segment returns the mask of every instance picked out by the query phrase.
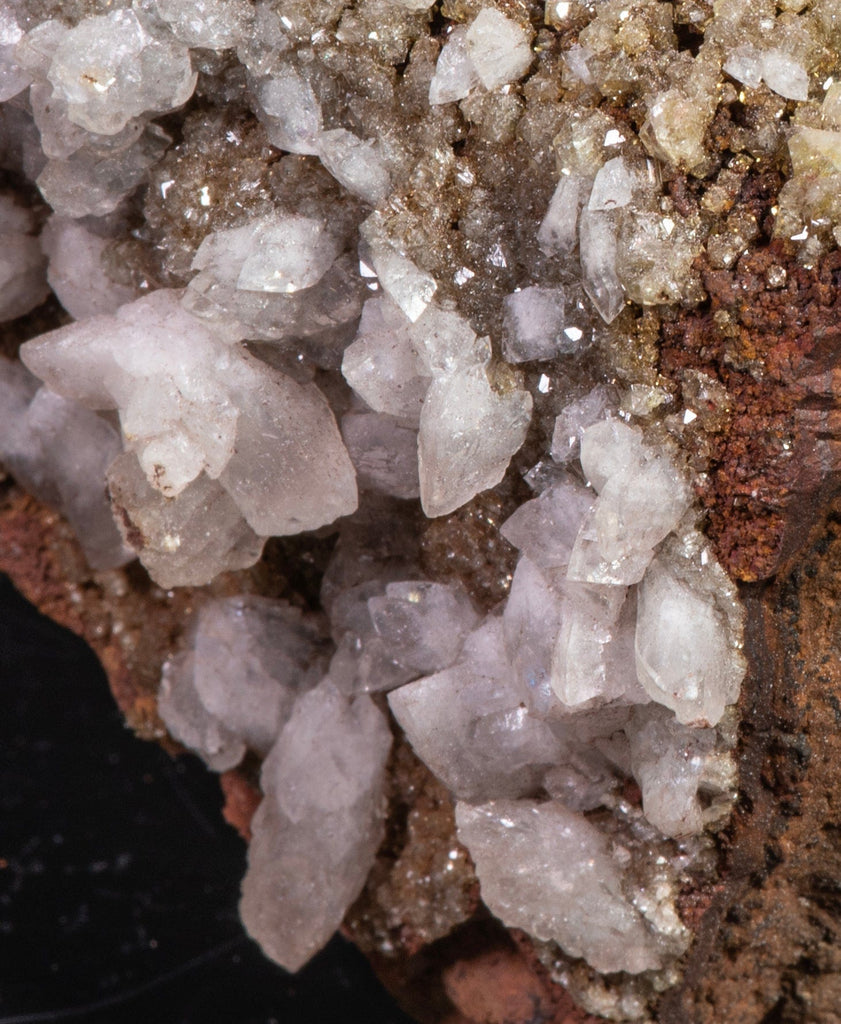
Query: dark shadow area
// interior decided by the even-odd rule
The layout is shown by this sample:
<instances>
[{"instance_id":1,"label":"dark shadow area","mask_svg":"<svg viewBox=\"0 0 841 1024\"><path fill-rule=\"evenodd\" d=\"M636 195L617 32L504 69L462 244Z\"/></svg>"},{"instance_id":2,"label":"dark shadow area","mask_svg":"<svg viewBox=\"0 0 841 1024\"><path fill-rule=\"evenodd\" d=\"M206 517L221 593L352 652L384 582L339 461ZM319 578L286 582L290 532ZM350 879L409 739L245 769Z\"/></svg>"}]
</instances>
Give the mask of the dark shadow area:
<instances>
[{"instance_id":1,"label":"dark shadow area","mask_svg":"<svg viewBox=\"0 0 841 1024\"><path fill-rule=\"evenodd\" d=\"M302 1024L411 1024L378 984L367 963L354 947L338 938L296 977L269 963L243 932L237 916L239 881L245 866L245 844L222 820L218 781L194 758L172 759L156 745L138 741L122 723L98 661L84 643L39 614L0 576L0 1024L81 1020L98 1024Z\"/></svg>"}]
</instances>

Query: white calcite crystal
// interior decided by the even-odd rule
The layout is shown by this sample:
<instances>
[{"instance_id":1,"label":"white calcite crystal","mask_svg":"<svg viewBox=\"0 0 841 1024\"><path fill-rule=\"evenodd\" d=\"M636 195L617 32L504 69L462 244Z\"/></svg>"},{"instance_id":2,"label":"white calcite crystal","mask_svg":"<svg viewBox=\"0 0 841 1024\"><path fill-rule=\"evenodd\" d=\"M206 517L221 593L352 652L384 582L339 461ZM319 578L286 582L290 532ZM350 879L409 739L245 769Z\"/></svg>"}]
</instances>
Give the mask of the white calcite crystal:
<instances>
[{"instance_id":1,"label":"white calcite crystal","mask_svg":"<svg viewBox=\"0 0 841 1024\"><path fill-rule=\"evenodd\" d=\"M184 297L184 306L198 317L243 337L276 341L320 334L357 319L361 306L361 283L345 259L338 259L344 245L344 224L341 216L332 226L317 218L275 214L251 220L241 227L213 232L199 246L191 266L196 272Z\"/></svg>"},{"instance_id":2,"label":"white calcite crystal","mask_svg":"<svg viewBox=\"0 0 841 1024\"><path fill-rule=\"evenodd\" d=\"M464 371L441 375L435 379L425 398L421 414L418 446L421 504L429 517L443 515L461 506L478 492L494 486L502 479L511 457L522 445L528 428L532 406L531 394L517 388L501 393L492 387L485 367L479 364Z\"/></svg>"},{"instance_id":3,"label":"white calcite crystal","mask_svg":"<svg viewBox=\"0 0 841 1024\"><path fill-rule=\"evenodd\" d=\"M371 409L415 424L419 423L421 407L431 380L431 374L423 357L423 340L401 309L387 296L370 299L365 303L356 337L343 356L342 371L347 382Z\"/></svg>"},{"instance_id":4,"label":"white calcite crystal","mask_svg":"<svg viewBox=\"0 0 841 1024\"><path fill-rule=\"evenodd\" d=\"M586 180L581 175L570 173L567 168L559 180L537 234L537 239L541 248L548 254L568 254L576 244L580 201L583 197Z\"/></svg>"},{"instance_id":5,"label":"white calcite crystal","mask_svg":"<svg viewBox=\"0 0 841 1024\"><path fill-rule=\"evenodd\" d=\"M341 128L324 132L318 137L317 152L324 166L348 191L373 206L377 206L387 198L390 192L391 184L389 172L374 140L362 139L346 129Z\"/></svg>"},{"instance_id":6,"label":"white calcite crystal","mask_svg":"<svg viewBox=\"0 0 841 1024\"><path fill-rule=\"evenodd\" d=\"M274 68L270 77L263 79L255 90L259 114L266 125L268 136L273 145L290 152L304 154L318 154L323 122L321 107L310 84L297 68L291 63Z\"/></svg>"},{"instance_id":7,"label":"white calcite crystal","mask_svg":"<svg viewBox=\"0 0 841 1024\"><path fill-rule=\"evenodd\" d=\"M602 972L626 971L632 973L656 969L687 944L685 934L659 936L635 905L634 891L625 892L621 859L612 853L610 841L582 815L555 802L497 800L478 806L459 803L456 812L459 835L475 859L485 902L508 926L524 928L537 938L557 941L571 956L581 956Z\"/></svg>"},{"instance_id":8,"label":"white calcite crystal","mask_svg":"<svg viewBox=\"0 0 841 1024\"><path fill-rule=\"evenodd\" d=\"M440 52L429 88L429 101L432 106L462 100L480 83L479 75L469 53L467 39L467 28L457 26L450 34Z\"/></svg>"},{"instance_id":9,"label":"white calcite crystal","mask_svg":"<svg viewBox=\"0 0 841 1024\"><path fill-rule=\"evenodd\" d=\"M30 84L31 77L17 60L15 51L24 34L23 30L16 17L14 4L8 0L0 6L0 102L4 102L16 96Z\"/></svg>"},{"instance_id":10,"label":"white calcite crystal","mask_svg":"<svg viewBox=\"0 0 841 1024\"><path fill-rule=\"evenodd\" d=\"M91 132L103 135L114 135L123 129L130 119L148 111L165 111L180 106L192 95L196 80L187 48L173 37L144 25L133 10L119 9L105 15L88 18L64 34L55 50L46 76L58 97L66 102L69 120Z\"/></svg>"},{"instance_id":11,"label":"white calcite crystal","mask_svg":"<svg viewBox=\"0 0 841 1024\"><path fill-rule=\"evenodd\" d=\"M0 194L0 322L10 320L27 313L42 302L48 293L48 287L45 275L45 260L38 241L36 223L31 211L19 204L12 195Z\"/></svg>"},{"instance_id":12,"label":"white calcite crystal","mask_svg":"<svg viewBox=\"0 0 841 1024\"><path fill-rule=\"evenodd\" d=\"M164 499L176 499L204 473L224 490L255 532L263 536L313 529L355 509L356 503L355 475L330 410L316 388L301 385L229 344L230 338L194 318L181 307L179 292L162 290L119 309L114 317L95 317L58 330L26 345L23 356L28 366L63 393L94 409L118 409L127 450L136 453L150 487ZM268 443L274 440L282 444L282 455Z\"/></svg>"},{"instance_id":13,"label":"white calcite crystal","mask_svg":"<svg viewBox=\"0 0 841 1024\"><path fill-rule=\"evenodd\" d=\"M529 36L520 25L500 12L486 7L478 15L468 28L465 37L466 49L478 77L487 89L495 89L523 76L533 61Z\"/></svg>"},{"instance_id":14,"label":"white calcite crystal","mask_svg":"<svg viewBox=\"0 0 841 1024\"><path fill-rule=\"evenodd\" d=\"M704 809L699 796L699 788L708 762L714 751L716 739L714 730L682 726L663 706L653 704L637 709L626 731L629 738L633 773L641 788L644 813L649 821L667 835L682 838L702 832L704 821Z\"/></svg>"},{"instance_id":15,"label":"white calcite crystal","mask_svg":"<svg viewBox=\"0 0 841 1024\"><path fill-rule=\"evenodd\" d=\"M492 795L519 796L534 790L543 772L557 759L560 745L546 724L522 712L522 694L508 666L501 621L491 618L470 636L464 648L464 659L452 668L397 689L389 695L389 706L418 754L460 799L480 800Z\"/></svg>"},{"instance_id":16,"label":"white calcite crystal","mask_svg":"<svg viewBox=\"0 0 841 1024\"><path fill-rule=\"evenodd\" d=\"M693 534L680 543L671 544L653 560L640 586L636 649L637 674L641 683L652 698L673 710L679 723L714 726L721 719L725 706L736 700L745 669L741 651L742 618L734 590L708 548L702 536Z\"/></svg>"},{"instance_id":17,"label":"white calcite crystal","mask_svg":"<svg viewBox=\"0 0 841 1024\"><path fill-rule=\"evenodd\" d=\"M342 420L341 427L343 439L355 468L360 488L368 488L400 498L410 499L419 497L419 484L417 458L417 430L386 414L371 412L348 413Z\"/></svg>"},{"instance_id":18,"label":"white calcite crystal","mask_svg":"<svg viewBox=\"0 0 841 1024\"><path fill-rule=\"evenodd\" d=\"M387 584L384 594L372 596L367 603L374 629L394 661L418 674L427 674L448 667L456 660L466 636L477 623L478 616L468 596L460 587L423 581L400 581Z\"/></svg>"},{"instance_id":19,"label":"white calcite crystal","mask_svg":"<svg viewBox=\"0 0 841 1024\"><path fill-rule=\"evenodd\" d=\"M170 734L178 741L201 757L211 770L222 772L229 770L239 764L247 750L246 743L209 711L199 696L194 683L194 656L191 650L167 660L163 666L161 682L158 694L158 711Z\"/></svg>"},{"instance_id":20,"label":"white calcite crystal","mask_svg":"<svg viewBox=\"0 0 841 1024\"><path fill-rule=\"evenodd\" d=\"M569 574L571 579L594 584L627 584L639 582L658 544L675 528L688 508L691 500L684 473L669 459L642 444L642 432L617 420L605 420L584 432L581 443L581 467L600 496L583 523L571 556Z\"/></svg>"},{"instance_id":21,"label":"white calcite crystal","mask_svg":"<svg viewBox=\"0 0 841 1024\"><path fill-rule=\"evenodd\" d=\"M130 560L134 553L123 544L112 517L105 490L105 470L121 449L119 434L108 422L80 404L61 397L44 387L38 388L38 382L19 365L4 359L0 361L0 417L4 425L0 442L0 458L26 489L36 496L58 508L74 528L90 565L98 569L114 568Z\"/></svg>"},{"instance_id":22,"label":"white calcite crystal","mask_svg":"<svg viewBox=\"0 0 841 1024\"><path fill-rule=\"evenodd\" d=\"M503 350L506 360L513 363L550 359L575 350L578 345L563 331L566 325L565 298L563 288L550 289L533 286L525 288L506 297L504 304L505 311L504 324L506 335Z\"/></svg>"},{"instance_id":23,"label":"white calcite crystal","mask_svg":"<svg viewBox=\"0 0 841 1024\"><path fill-rule=\"evenodd\" d=\"M193 686L206 710L245 743L247 747L263 756L269 751L291 713L297 697L318 682L323 672L323 659L319 658L321 637L315 623L305 618L300 610L285 603L251 595L211 602L199 611L193 644Z\"/></svg>"},{"instance_id":24,"label":"white calcite crystal","mask_svg":"<svg viewBox=\"0 0 841 1024\"><path fill-rule=\"evenodd\" d=\"M43 228L40 238L42 248L49 261L47 276L51 288L67 312L76 320L99 315L115 313L119 307L138 297L132 286L115 281L109 273L109 246L112 240L106 235L100 235L77 221L54 215Z\"/></svg>"},{"instance_id":25,"label":"white calcite crystal","mask_svg":"<svg viewBox=\"0 0 841 1024\"><path fill-rule=\"evenodd\" d=\"M418 266L387 237L381 219L373 213L360 227L361 236L369 249L371 265L383 289L413 323L420 317L429 305L437 289L437 283L431 275Z\"/></svg>"},{"instance_id":26,"label":"white calcite crystal","mask_svg":"<svg viewBox=\"0 0 841 1024\"><path fill-rule=\"evenodd\" d=\"M581 214L579 234L581 263L584 279L584 288L605 323L611 323L622 310L625 300L625 292L616 270L617 252L617 227L614 215L606 211L584 209Z\"/></svg>"},{"instance_id":27,"label":"white calcite crystal","mask_svg":"<svg viewBox=\"0 0 841 1024\"><path fill-rule=\"evenodd\" d=\"M107 472L107 484L116 520L125 540L135 551L152 578L163 588L210 583L219 573L244 568L254 564L262 552L264 541L248 524L231 496L219 483L202 474L194 480L174 498L165 498L152 486L134 454L124 451L111 463Z\"/></svg>"},{"instance_id":28,"label":"white calcite crystal","mask_svg":"<svg viewBox=\"0 0 841 1024\"><path fill-rule=\"evenodd\" d=\"M763 81L775 92L787 99L807 100L809 90L809 76L805 67L795 59L778 49L760 49L749 44L738 48L729 55L723 66L723 70L737 80L755 89Z\"/></svg>"},{"instance_id":29,"label":"white calcite crystal","mask_svg":"<svg viewBox=\"0 0 841 1024\"><path fill-rule=\"evenodd\" d=\"M261 782L264 798L254 817L247 872L242 887L241 914L245 926L270 957L291 971L297 970L328 941L363 886L382 837L384 808L383 771L392 741L386 720L367 695L348 701L328 678L301 698L262 767Z\"/></svg>"},{"instance_id":30,"label":"white calcite crystal","mask_svg":"<svg viewBox=\"0 0 841 1024\"><path fill-rule=\"evenodd\" d=\"M252 7L244 0L154 0L154 7L160 18L168 24L178 39L190 46L219 50L223 50L236 46L243 41L253 16Z\"/></svg>"}]
</instances>

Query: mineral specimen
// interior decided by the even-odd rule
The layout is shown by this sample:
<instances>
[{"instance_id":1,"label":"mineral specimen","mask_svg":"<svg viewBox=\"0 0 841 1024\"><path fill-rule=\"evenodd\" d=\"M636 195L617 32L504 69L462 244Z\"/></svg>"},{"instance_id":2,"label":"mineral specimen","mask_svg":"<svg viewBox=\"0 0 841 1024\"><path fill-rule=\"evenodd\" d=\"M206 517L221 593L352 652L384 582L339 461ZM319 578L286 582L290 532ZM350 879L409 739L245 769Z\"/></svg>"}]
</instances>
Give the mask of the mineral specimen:
<instances>
[{"instance_id":1,"label":"mineral specimen","mask_svg":"<svg viewBox=\"0 0 841 1024\"><path fill-rule=\"evenodd\" d=\"M1 321L32 314L51 291L57 300L20 349L21 362L0 362L1 460L22 485L63 512L96 570L115 569L136 555L159 588L196 587L192 616L173 632L156 704L170 735L222 773L263 760L241 916L268 955L295 971L325 943L367 884L383 899L404 864L393 765L411 749L456 807L445 840L466 865L471 857L484 903L593 1009L619 1019L645 1019L659 992L675 982L692 930L679 915L680 894L714 878L713 835L733 806L735 709L745 671L743 609L733 580L768 576L785 548L781 509L841 465L829 402L838 270L831 253L841 233L841 102L837 24L828 4L527 3L498 0L325 0L22 2L0 7ZM787 294L809 298L803 321L779 338ZM795 466L805 428L820 419L821 445ZM435 924L435 939L463 921L461 896ZM282 549L285 590L266 574ZM370 944L393 953L394 924ZM746 453L761 449L763 473L755 479Z\"/></svg>"}]
</instances>

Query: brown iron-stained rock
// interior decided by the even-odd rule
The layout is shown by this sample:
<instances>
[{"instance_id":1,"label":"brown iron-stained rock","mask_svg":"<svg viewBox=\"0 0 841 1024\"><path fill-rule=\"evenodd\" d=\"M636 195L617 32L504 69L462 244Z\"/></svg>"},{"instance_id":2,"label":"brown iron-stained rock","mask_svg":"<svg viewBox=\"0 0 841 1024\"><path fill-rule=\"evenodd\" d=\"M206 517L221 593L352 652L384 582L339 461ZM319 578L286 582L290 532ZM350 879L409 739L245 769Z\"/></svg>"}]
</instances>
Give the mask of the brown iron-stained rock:
<instances>
[{"instance_id":1,"label":"brown iron-stained rock","mask_svg":"<svg viewBox=\"0 0 841 1024\"><path fill-rule=\"evenodd\" d=\"M829 475L838 471L837 422L832 376L840 336L841 290L839 286L841 255L834 251L813 268L804 267L794 259L783 243L775 241L742 257L732 270L705 270L704 281L711 300L707 306L664 322L660 367L665 377L685 383L687 371L701 371L723 385L731 407L727 425L711 441L708 472L700 477L697 490L709 517L709 532L716 545L718 557L734 578L748 582L768 578L800 542L817 494Z\"/></svg>"}]
</instances>

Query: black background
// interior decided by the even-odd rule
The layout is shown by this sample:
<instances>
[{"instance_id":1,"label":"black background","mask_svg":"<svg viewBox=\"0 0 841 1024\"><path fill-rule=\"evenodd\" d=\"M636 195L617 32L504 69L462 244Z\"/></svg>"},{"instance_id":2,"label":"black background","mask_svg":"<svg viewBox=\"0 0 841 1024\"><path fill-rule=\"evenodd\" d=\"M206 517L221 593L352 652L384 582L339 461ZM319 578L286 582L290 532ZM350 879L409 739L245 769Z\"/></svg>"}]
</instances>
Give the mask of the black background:
<instances>
[{"instance_id":1,"label":"black background","mask_svg":"<svg viewBox=\"0 0 841 1024\"><path fill-rule=\"evenodd\" d=\"M106 1024L347 1024L411 1024L378 985L362 955L338 937L295 977L267 961L242 931L236 910L246 845L222 819L219 782L194 757L171 758L156 745L139 741L124 726L97 659L83 642L36 613L0 575L0 1024L77 1020Z\"/></svg>"}]
</instances>

